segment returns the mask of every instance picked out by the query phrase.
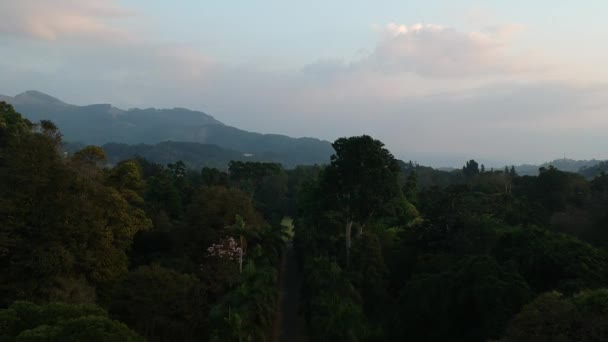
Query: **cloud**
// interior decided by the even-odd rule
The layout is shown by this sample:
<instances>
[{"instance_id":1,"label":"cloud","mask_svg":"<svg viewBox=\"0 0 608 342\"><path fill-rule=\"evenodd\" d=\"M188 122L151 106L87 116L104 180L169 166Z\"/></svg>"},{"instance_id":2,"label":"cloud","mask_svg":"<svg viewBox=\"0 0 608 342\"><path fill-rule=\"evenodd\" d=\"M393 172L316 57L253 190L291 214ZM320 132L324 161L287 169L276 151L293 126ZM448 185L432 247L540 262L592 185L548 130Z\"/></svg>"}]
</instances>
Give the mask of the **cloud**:
<instances>
[{"instance_id":1,"label":"cloud","mask_svg":"<svg viewBox=\"0 0 608 342\"><path fill-rule=\"evenodd\" d=\"M82 83L85 87L74 85L74 93L82 95L83 99L91 98L92 94L87 94L87 88L96 84L102 84L110 89L114 86L129 84L131 88L151 89L163 84L170 88L192 80L204 78L207 73L211 72L216 63L209 55L189 45L159 42L151 32L137 30L133 28L148 24L148 19L121 5L118 0L13 0L0 2L0 54L6 58L0 59L0 67L32 76L26 89L36 87L38 80L47 76L67 82ZM133 90L123 89L126 93L118 95L122 99L128 99ZM130 19L136 19L139 26L131 25ZM141 96L132 95L135 100ZM112 91L113 96L119 91Z\"/></svg>"},{"instance_id":2,"label":"cloud","mask_svg":"<svg viewBox=\"0 0 608 342\"><path fill-rule=\"evenodd\" d=\"M523 28L518 25L510 25L492 28L482 31L461 32L456 29L433 24L398 25L390 22L382 30L380 40L372 54L361 63L377 70L387 72L410 72L426 77L441 77L445 78L458 77L484 77L505 74L510 74L532 70L522 60L521 56L515 55L511 50L511 40L515 33L520 32Z\"/></svg>"},{"instance_id":3,"label":"cloud","mask_svg":"<svg viewBox=\"0 0 608 342\"><path fill-rule=\"evenodd\" d=\"M435 24L420 24L408 25L389 23L381 27L374 27L379 33L378 41L370 52L352 60L322 60L306 66L302 71L306 73L337 75L358 70L365 70L384 74L408 73L427 78L454 79L452 78L467 79L520 75L544 72L549 67L537 52L527 51L522 52L515 49L515 36L525 30L524 25L514 24L489 27L483 30L463 32L453 28Z\"/></svg>"},{"instance_id":4,"label":"cloud","mask_svg":"<svg viewBox=\"0 0 608 342\"><path fill-rule=\"evenodd\" d=\"M78 38L102 40L117 40L130 38L128 32L112 25L111 21L118 18L123 18L134 13L118 5L116 0L9 0L0 2L0 34L7 34L49 41L61 40L67 38Z\"/></svg>"},{"instance_id":5,"label":"cloud","mask_svg":"<svg viewBox=\"0 0 608 342\"><path fill-rule=\"evenodd\" d=\"M11 95L33 88L52 94L68 102L79 104L110 102L120 107L143 106L169 107L180 106L207 111L223 121L248 130L332 139L342 136L367 133L381 139L399 156L407 159L411 150L429 154L484 156L515 160L535 161L560 155L571 146L592 157L607 157L600 146L605 146L608 121L602 110L608 108L608 88L575 86L570 82L549 82L543 72L549 64L546 60L529 58L529 54L518 49L518 40L524 28L518 25L502 25L469 32L439 25L410 25L388 24L378 28L377 40L360 53L321 60L302 67L263 67L256 63L228 64L213 58L213 53L194 46L162 42L152 34L136 34L118 25L132 14L113 1L24 0L0 2L0 34L18 36L0 45L0 93ZM52 7L56 6L37 30L27 25L32 18L43 15L43 9ZM583 135L596 138L595 145L577 142ZM121 43L124 37L137 37L127 44Z\"/></svg>"}]
</instances>

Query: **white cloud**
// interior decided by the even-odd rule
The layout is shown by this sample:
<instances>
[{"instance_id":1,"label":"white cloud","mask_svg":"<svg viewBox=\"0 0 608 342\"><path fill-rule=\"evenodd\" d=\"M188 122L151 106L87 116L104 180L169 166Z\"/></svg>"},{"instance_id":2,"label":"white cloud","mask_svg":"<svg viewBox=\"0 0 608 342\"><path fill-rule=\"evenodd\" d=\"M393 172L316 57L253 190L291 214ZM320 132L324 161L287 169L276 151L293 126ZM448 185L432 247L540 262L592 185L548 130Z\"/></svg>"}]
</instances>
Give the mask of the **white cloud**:
<instances>
[{"instance_id":1,"label":"white cloud","mask_svg":"<svg viewBox=\"0 0 608 342\"><path fill-rule=\"evenodd\" d=\"M484 77L534 71L535 67L524 60L530 56L520 56L512 50L512 39L515 34L523 30L522 25L508 25L491 28L483 31L462 32L452 28L434 24L423 24L405 25L389 23L381 31L380 40L372 53L366 58L360 62L361 65L382 72L410 72L426 77L451 78L455 77L464 78Z\"/></svg>"},{"instance_id":2,"label":"white cloud","mask_svg":"<svg viewBox=\"0 0 608 342\"><path fill-rule=\"evenodd\" d=\"M549 61L537 51L529 51L518 49L516 37L526 29L523 25L512 24L489 27L483 30L463 32L451 27L434 24L419 24L408 25L389 23L383 26L373 26L374 30L379 32L377 44L367 52L354 58L322 60L307 65L301 70L307 74L327 77L339 77L349 73L362 72L381 74L399 75L405 77L412 75L423 78L434 79L444 82L451 80L463 80L473 82L480 80L492 81L506 79L547 77L554 68Z\"/></svg>"}]
</instances>

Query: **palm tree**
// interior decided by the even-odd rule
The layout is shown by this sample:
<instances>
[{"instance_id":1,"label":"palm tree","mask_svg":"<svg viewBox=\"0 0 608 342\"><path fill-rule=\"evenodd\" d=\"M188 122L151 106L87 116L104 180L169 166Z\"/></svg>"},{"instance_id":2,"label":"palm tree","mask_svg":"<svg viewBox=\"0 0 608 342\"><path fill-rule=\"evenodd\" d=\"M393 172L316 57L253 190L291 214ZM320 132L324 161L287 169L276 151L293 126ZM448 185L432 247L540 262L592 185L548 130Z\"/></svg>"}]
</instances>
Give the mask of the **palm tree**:
<instances>
[{"instance_id":1,"label":"palm tree","mask_svg":"<svg viewBox=\"0 0 608 342\"><path fill-rule=\"evenodd\" d=\"M276 226L267 226L260 231L258 235L259 239L255 242L259 245L271 264L274 265L278 264L279 260L283 253L286 243L290 238L287 227L283 225Z\"/></svg>"}]
</instances>

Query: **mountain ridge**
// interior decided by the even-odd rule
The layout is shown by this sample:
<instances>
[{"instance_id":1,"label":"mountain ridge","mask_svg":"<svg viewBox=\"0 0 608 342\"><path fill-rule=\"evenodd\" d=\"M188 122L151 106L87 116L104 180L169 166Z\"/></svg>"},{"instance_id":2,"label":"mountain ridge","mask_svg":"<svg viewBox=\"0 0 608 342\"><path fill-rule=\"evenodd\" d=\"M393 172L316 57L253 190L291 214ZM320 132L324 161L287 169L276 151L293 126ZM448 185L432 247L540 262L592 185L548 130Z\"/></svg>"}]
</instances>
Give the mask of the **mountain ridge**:
<instances>
[{"instance_id":1,"label":"mountain ridge","mask_svg":"<svg viewBox=\"0 0 608 342\"><path fill-rule=\"evenodd\" d=\"M13 97L0 95L0 101L5 101L13 105L15 109L31 121L51 120L61 129L66 141L100 146L109 143L136 145L140 144L153 145L168 141L177 142L187 142L218 146L230 151L237 151L242 154L279 162L287 166L294 166L300 164L320 164L327 163L334 152L330 142L310 137L294 138L279 134L265 134L248 131L226 125L205 112L195 111L180 107L170 109L142 108L121 109L108 104L73 105L47 94L32 89Z\"/></svg>"}]
</instances>

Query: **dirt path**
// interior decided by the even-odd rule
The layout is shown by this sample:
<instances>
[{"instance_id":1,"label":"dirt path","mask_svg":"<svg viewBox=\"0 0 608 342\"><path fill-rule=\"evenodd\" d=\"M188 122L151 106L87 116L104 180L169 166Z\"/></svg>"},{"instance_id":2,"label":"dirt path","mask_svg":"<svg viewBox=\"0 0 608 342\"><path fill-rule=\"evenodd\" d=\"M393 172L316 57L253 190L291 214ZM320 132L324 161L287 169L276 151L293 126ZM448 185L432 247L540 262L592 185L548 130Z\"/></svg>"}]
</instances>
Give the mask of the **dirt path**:
<instances>
[{"instance_id":1,"label":"dirt path","mask_svg":"<svg viewBox=\"0 0 608 342\"><path fill-rule=\"evenodd\" d=\"M304 342L308 341L305 335L305 324L303 319L298 312L298 307L301 281L294 250L290 241L286 248L285 259L282 266L280 283L281 285L280 304L280 309L278 317L278 325L280 330L277 335L276 342Z\"/></svg>"}]
</instances>

